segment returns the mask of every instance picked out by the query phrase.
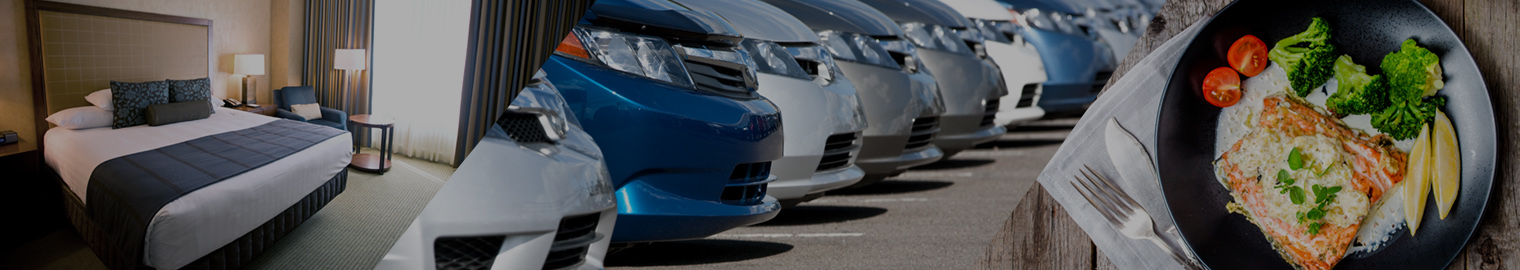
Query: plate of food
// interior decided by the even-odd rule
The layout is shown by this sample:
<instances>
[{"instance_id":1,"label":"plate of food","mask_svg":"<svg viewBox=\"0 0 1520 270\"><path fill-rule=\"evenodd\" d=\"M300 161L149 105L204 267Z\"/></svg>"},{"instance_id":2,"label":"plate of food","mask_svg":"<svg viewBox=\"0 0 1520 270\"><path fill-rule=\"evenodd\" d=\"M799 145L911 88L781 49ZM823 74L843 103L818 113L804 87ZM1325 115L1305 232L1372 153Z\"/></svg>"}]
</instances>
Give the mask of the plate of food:
<instances>
[{"instance_id":1,"label":"plate of food","mask_svg":"<svg viewBox=\"0 0 1520 270\"><path fill-rule=\"evenodd\" d=\"M1341 1L1293 1L1241 0L1226 7L1207 22L1181 55L1163 96L1157 124L1157 164L1168 206L1187 244L1209 268L1221 269L1433 269L1447 266L1471 238L1488 203L1496 160L1496 125L1491 98L1473 58L1456 34L1437 16L1416 1L1351 0Z\"/></svg>"}]
</instances>

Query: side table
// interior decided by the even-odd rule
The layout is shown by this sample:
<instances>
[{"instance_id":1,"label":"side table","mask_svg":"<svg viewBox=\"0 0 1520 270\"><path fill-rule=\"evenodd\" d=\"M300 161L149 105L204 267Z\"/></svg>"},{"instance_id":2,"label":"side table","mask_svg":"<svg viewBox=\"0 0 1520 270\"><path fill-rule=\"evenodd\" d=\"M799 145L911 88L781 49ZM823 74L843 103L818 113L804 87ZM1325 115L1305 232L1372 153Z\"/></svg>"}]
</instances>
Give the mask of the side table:
<instances>
[{"instance_id":1,"label":"side table","mask_svg":"<svg viewBox=\"0 0 1520 270\"><path fill-rule=\"evenodd\" d=\"M391 148L394 130L394 120L391 118L366 114L358 114L349 116L350 129L354 138L354 149L356 153L351 160L350 166L361 171L377 173L382 175L391 168L392 149ZM356 132L358 128L375 128L380 129L381 139L381 153L377 154L361 153L357 153L359 144L358 136Z\"/></svg>"}]
</instances>

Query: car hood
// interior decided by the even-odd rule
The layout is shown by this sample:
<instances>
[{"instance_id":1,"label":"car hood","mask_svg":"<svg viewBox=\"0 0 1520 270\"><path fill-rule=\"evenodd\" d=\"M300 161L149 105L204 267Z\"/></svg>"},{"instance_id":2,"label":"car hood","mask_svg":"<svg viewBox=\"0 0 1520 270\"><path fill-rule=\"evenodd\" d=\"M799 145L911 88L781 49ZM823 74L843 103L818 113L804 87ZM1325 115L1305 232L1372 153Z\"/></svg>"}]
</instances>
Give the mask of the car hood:
<instances>
[{"instance_id":1,"label":"car hood","mask_svg":"<svg viewBox=\"0 0 1520 270\"><path fill-rule=\"evenodd\" d=\"M649 34L680 40L688 40L735 43L742 38L741 33L717 14L709 11L696 11L669 0L599 0L591 7L583 20L593 25L616 28L625 31Z\"/></svg>"},{"instance_id":2,"label":"car hood","mask_svg":"<svg viewBox=\"0 0 1520 270\"><path fill-rule=\"evenodd\" d=\"M820 31L825 30L830 30L874 36L901 36L904 32L891 18L868 5L852 0L763 0L766 2L788 13L807 24L809 28Z\"/></svg>"},{"instance_id":3,"label":"car hood","mask_svg":"<svg viewBox=\"0 0 1520 270\"><path fill-rule=\"evenodd\" d=\"M904 22L917 22L932 25L939 25L958 29L965 28L971 24L968 19L947 5L936 0L860 0L864 3L887 15L895 21Z\"/></svg>"},{"instance_id":4,"label":"car hood","mask_svg":"<svg viewBox=\"0 0 1520 270\"><path fill-rule=\"evenodd\" d=\"M968 18L972 18L999 21L1011 21L1016 18L1003 6L994 0L939 0L961 14Z\"/></svg>"},{"instance_id":5,"label":"car hood","mask_svg":"<svg viewBox=\"0 0 1520 270\"><path fill-rule=\"evenodd\" d=\"M820 41L814 31L810 30L806 24L782 10L776 7L757 0L738 0L724 1L702 0L674 0L684 6L699 11L713 12L719 15L740 31L745 38L757 39L778 42L797 42L816 43Z\"/></svg>"},{"instance_id":6,"label":"car hood","mask_svg":"<svg viewBox=\"0 0 1520 270\"><path fill-rule=\"evenodd\" d=\"M1009 5L1015 9L1021 11L1029 9L1035 9L1073 14L1079 14L1081 11L1073 9L1065 5L1053 5L1041 0L995 0L1001 3Z\"/></svg>"}]
</instances>

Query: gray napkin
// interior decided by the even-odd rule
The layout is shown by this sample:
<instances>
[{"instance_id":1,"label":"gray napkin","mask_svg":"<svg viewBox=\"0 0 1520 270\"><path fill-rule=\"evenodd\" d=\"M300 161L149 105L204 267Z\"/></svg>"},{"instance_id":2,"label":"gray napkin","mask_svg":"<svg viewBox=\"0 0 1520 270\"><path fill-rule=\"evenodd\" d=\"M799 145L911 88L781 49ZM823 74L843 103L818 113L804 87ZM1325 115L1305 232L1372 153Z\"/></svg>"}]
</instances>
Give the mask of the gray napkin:
<instances>
[{"instance_id":1,"label":"gray napkin","mask_svg":"<svg viewBox=\"0 0 1520 270\"><path fill-rule=\"evenodd\" d=\"M1104 139L1105 124L1109 118L1114 118L1143 144L1154 160L1156 122L1163 91L1174 67L1185 48L1209 17L1205 17L1169 40L1144 58L1103 94L1084 115L1036 180L1059 202L1113 264L1128 269L1179 269L1183 267L1149 241L1130 239L1121 234L1109 223L1069 184L1084 164L1115 182L1147 210L1164 237L1180 238L1158 182L1132 180L1119 175L1109 158Z\"/></svg>"}]
</instances>

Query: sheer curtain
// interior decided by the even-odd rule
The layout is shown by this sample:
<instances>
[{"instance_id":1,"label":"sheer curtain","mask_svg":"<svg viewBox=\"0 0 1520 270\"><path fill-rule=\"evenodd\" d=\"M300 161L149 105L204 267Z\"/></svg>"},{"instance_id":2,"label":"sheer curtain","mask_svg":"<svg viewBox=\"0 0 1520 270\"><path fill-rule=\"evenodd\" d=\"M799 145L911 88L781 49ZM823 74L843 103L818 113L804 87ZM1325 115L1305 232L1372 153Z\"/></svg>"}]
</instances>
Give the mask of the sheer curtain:
<instances>
[{"instance_id":1,"label":"sheer curtain","mask_svg":"<svg viewBox=\"0 0 1520 270\"><path fill-rule=\"evenodd\" d=\"M444 163L453 163L457 139L461 93L467 47L471 0L376 0L373 57L373 112L377 115L392 117L396 120L393 145L396 154ZM372 140L378 145L380 136L372 136Z\"/></svg>"}]
</instances>

